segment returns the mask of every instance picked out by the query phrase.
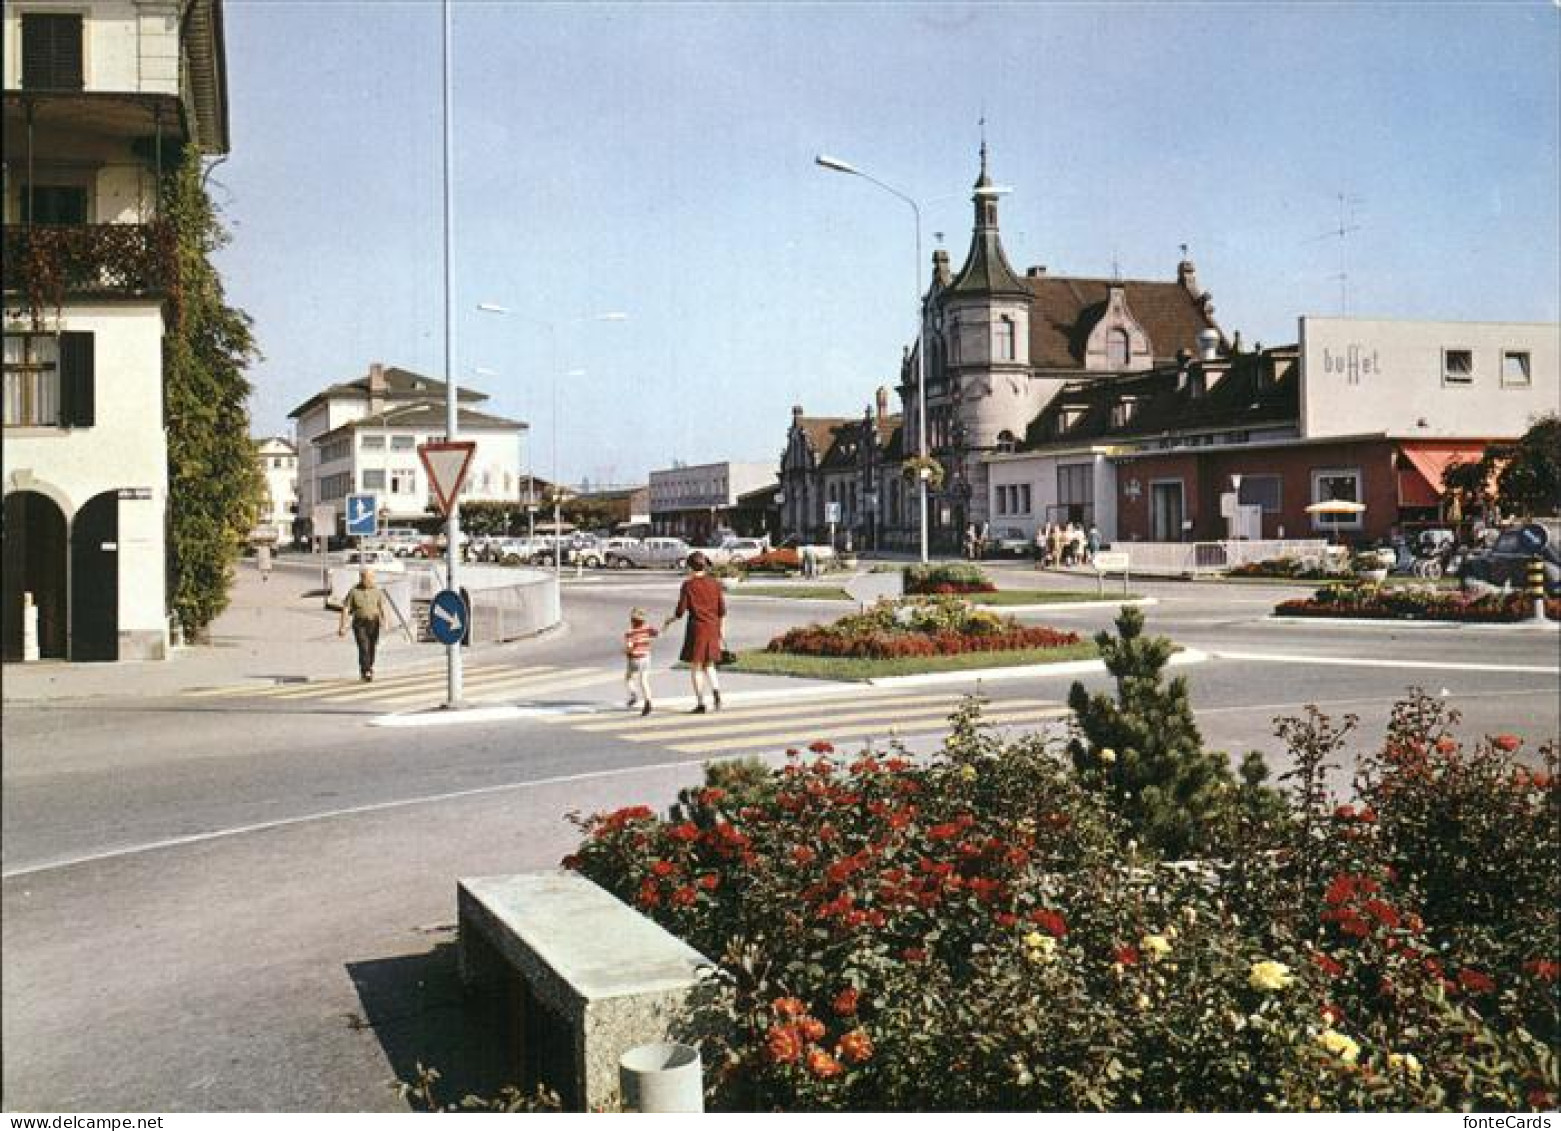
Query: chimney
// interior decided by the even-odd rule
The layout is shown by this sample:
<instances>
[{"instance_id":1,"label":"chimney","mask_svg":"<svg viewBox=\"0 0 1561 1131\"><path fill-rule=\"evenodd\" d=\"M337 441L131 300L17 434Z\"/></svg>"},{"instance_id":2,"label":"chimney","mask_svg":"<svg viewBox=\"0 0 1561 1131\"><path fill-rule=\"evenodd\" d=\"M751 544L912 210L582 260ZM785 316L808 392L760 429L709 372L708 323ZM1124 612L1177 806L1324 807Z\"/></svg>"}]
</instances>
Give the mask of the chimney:
<instances>
[{"instance_id":1,"label":"chimney","mask_svg":"<svg viewBox=\"0 0 1561 1131\"><path fill-rule=\"evenodd\" d=\"M1184 259L1178 264L1177 275L1177 282L1192 296L1196 299L1202 299L1203 295L1199 288L1195 266L1191 259Z\"/></svg>"},{"instance_id":2,"label":"chimney","mask_svg":"<svg viewBox=\"0 0 1561 1131\"><path fill-rule=\"evenodd\" d=\"M1238 330L1234 332L1230 351L1234 354L1239 354L1243 352L1243 344L1241 332Z\"/></svg>"},{"instance_id":3,"label":"chimney","mask_svg":"<svg viewBox=\"0 0 1561 1131\"><path fill-rule=\"evenodd\" d=\"M939 248L934 251L932 258L934 282L945 287L949 284L952 278L949 263L949 257L946 250Z\"/></svg>"},{"instance_id":4,"label":"chimney","mask_svg":"<svg viewBox=\"0 0 1561 1131\"><path fill-rule=\"evenodd\" d=\"M369 409L370 416L384 411L384 401L387 388L384 371L383 363L376 362L371 364L368 375Z\"/></svg>"},{"instance_id":5,"label":"chimney","mask_svg":"<svg viewBox=\"0 0 1561 1131\"><path fill-rule=\"evenodd\" d=\"M889 396L888 389L883 386L879 386L876 391L876 406L877 416L880 421L886 419L888 415L888 402Z\"/></svg>"},{"instance_id":6,"label":"chimney","mask_svg":"<svg viewBox=\"0 0 1561 1131\"><path fill-rule=\"evenodd\" d=\"M803 406L797 404L792 407L792 414L794 425L800 424L804 411Z\"/></svg>"},{"instance_id":7,"label":"chimney","mask_svg":"<svg viewBox=\"0 0 1561 1131\"><path fill-rule=\"evenodd\" d=\"M1220 341L1220 335L1218 331L1211 328L1200 331L1197 336L1200 359L1207 361L1215 360L1218 356L1218 352Z\"/></svg>"}]
</instances>

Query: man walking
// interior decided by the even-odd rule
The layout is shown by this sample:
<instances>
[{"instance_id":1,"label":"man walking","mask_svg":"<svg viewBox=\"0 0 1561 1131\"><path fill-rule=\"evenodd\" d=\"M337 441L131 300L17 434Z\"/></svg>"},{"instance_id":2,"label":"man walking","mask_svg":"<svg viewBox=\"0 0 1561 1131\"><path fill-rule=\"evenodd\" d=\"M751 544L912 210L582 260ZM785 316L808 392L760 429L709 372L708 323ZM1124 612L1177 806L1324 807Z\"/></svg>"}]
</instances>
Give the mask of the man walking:
<instances>
[{"instance_id":1,"label":"man walking","mask_svg":"<svg viewBox=\"0 0 1561 1131\"><path fill-rule=\"evenodd\" d=\"M377 588L372 570L366 568L360 572L360 582L348 591L343 601L338 631L338 636L344 636L350 619L358 652L360 675L363 682L372 681L378 639L385 612L385 598L383 590Z\"/></svg>"}]
</instances>

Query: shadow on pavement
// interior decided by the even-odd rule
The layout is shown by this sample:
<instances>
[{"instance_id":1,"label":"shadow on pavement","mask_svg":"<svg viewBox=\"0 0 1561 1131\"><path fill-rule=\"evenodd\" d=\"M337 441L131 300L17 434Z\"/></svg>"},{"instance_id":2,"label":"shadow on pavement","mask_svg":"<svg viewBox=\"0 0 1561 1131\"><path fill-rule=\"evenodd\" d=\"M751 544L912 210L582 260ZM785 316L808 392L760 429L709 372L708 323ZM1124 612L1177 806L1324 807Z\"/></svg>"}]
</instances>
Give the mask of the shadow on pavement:
<instances>
[{"instance_id":1,"label":"shadow on pavement","mask_svg":"<svg viewBox=\"0 0 1561 1131\"><path fill-rule=\"evenodd\" d=\"M398 1081L413 1083L419 1077L419 1067L437 1069L440 1078L431 1090L438 1105L458 1104L465 1095L491 1097L512 1080L503 1016L504 994L465 991L459 980L454 942L445 942L424 953L347 963L345 967L363 1006L362 1018L353 1022L374 1032Z\"/></svg>"}]
</instances>

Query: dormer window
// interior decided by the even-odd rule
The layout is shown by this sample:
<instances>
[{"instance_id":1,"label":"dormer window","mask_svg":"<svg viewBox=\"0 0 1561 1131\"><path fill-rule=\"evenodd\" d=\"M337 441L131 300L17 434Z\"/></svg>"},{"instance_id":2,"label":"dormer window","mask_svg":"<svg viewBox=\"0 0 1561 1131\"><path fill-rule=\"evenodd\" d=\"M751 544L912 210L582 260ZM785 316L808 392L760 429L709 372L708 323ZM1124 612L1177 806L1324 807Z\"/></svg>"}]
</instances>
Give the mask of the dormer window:
<instances>
[{"instance_id":1,"label":"dormer window","mask_svg":"<svg viewBox=\"0 0 1561 1131\"><path fill-rule=\"evenodd\" d=\"M1113 368L1126 368L1129 362L1130 352L1130 344L1128 332L1124 329L1118 328L1110 331L1107 336L1107 365Z\"/></svg>"},{"instance_id":2,"label":"dormer window","mask_svg":"<svg viewBox=\"0 0 1561 1131\"><path fill-rule=\"evenodd\" d=\"M1069 408L1061 410L1058 420L1059 431L1064 433L1069 431L1078 424L1084 415L1084 408Z\"/></svg>"},{"instance_id":3,"label":"dormer window","mask_svg":"<svg viewBox=\"0 0 1561 1131\"><path fill-rule=\"evenodd\" d=\"M1111 415L1111 424L1113 428L1121 428L1130 423L1136 413L1137 401L1132 397L1123 397L1112 406Z\"/></svg>"},{"instance_id":4,"label":"dormer window","mask_svg":"<svg viewBox=\"0 0 1561 1131\"><path fill-rule=\"evenodd\" d=\"M1017 442L1016 438L1012 432L1008 430L1004 430L997 435L996 446L998 451L1006 453L1011 453L1016 449Z\"/></svg>"}]
</instances>

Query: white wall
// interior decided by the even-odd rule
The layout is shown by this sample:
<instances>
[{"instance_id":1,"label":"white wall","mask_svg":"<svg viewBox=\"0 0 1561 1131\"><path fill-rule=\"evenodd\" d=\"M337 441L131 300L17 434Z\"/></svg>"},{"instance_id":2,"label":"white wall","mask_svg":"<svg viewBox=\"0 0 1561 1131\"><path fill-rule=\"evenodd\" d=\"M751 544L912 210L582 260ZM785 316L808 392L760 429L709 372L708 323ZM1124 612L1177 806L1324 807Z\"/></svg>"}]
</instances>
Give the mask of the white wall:
<instances>
[{"instance_id":1,"label":"white wall","mask_svg":"<svg viewBox=\"0 0 1561 1131\"><path fill-rule=\"evenodd\" d=\"M162 417L162 316L158 305L67 306L60 324L61 331L94 333L95 379L94 425L80 428L6 428L3 450L3 481L7 492L17 485L15 475L31 476L36 489L56 499L69 523L86 502L101 492L127 488L150 488L150 499L122 499L119 505L119 631L135 635L140 653L160 655L166 648L165 516L167 507L167 446Z\"/></svg>"},{"instance_id":2,"label":"white wall","mask_svg":"<svg viewBox=\"0 0 1561 1131\"><path fill-rule=\"evenodd\" d=\"M178 3L174 0L20 0L5 5L4 38L4 86L12 90L20 86L21 64L21 14L29 12L85 13L83 52L85 87L88 91L179 93Z\"/></svg>"},{"instance_id":3,"label":"white wall","mask_svg":"<svg viewBox=\"0 0 1561 1131\"><path fill-rule=\"evenodd\" d=\"M1533 417L1554 410L1561 401L1561 369L1558 365L1558 339L1561 329L1557 324L1405 321L1306 317L1300 319L1301 367L1301 435L1310 438L1380 433L1399 438L1514 438L1524 433ZM1469 384L1448 384L1444 379L1444 350L1472 350L1474 374ZM1527 351L1530 359L1530 384L1524 388L1507 385L1502 381L1503 351Z\"/></svg>"},{"instance_id":4,"label":"white wall","mask_svg":"<svg viewBox=\"0 0 1561 1131\"><path fill-rule=\"evenodd\" d=\"M1057 474L1059 466L1092 465L1093 515L1103 539L1110 542L1116 538L1116 470L1105 447L1055 453L1023 453L989 456L985 462L989 477L987 503L990 524L996 531L1016 526L1033 538L1037 528L1049 520L1050 508L1058 503ZM1028 484L1031 489L1031 509L1028 515L997 514L997 486Z\"/></svg>"}]
</instances>

